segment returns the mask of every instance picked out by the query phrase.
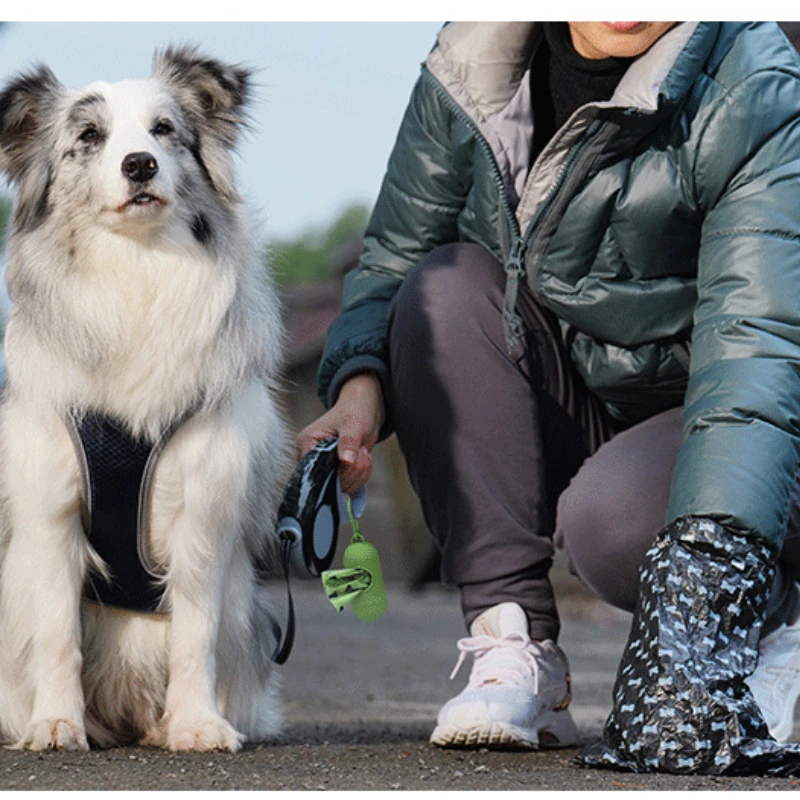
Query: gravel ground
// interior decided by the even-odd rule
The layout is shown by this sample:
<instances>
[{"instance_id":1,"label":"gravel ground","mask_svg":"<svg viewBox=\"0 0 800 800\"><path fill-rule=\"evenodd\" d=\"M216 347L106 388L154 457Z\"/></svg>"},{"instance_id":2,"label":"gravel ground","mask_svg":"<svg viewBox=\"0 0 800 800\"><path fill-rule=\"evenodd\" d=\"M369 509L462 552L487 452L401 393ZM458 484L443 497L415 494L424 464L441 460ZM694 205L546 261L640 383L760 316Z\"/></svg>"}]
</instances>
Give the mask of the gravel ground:
<instances>
[{"instance_id":1,"label":"gravel ground","mask_svg":"<svg viewBox=\"0 0 800 800\"><path fill-rule=\"evenodd\" d=\"M338 617L315 584L294 585L299 630L294 652L285 668L286 732L276 743L245 747L239 754L171 754L144 748L96 750L86 754L0 751L0 790L383 790L797 790L800 779L682 777L665 775L640 775L583 769L573 764L576 749L537 752L443 751L426 743L440 705L466 682L467 666L452 684L447 679L457 657L455 642L464 633L455 594L436 588L413 594L400 587L389 587L389 611L379 623L361 624L348 610ZM581 598L565 598L562 643L571 660L574 692L573 711L584 741L598 737L608 711L615 669L627 633L628 617Z\"/></svg>"}]
</instances>

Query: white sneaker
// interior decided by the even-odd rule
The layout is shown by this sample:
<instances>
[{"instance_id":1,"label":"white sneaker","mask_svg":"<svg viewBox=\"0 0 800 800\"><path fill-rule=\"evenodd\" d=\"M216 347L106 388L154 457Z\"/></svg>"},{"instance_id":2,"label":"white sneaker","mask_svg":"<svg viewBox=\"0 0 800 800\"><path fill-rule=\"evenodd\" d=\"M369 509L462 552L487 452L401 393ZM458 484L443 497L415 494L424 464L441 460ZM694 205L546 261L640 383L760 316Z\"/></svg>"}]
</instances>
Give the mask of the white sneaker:
<instances>
[{"instance_id":1,"label":"white sneaker","mask_svg":"<svg viewBox=\"0 0 800 800\"><path fill-rule=\"evenodd\" d=\"M578 740L577 728L567 707L571 699L569 669L566 657L554 641L533 642L529 638L527 616L517 603L504 603L490 609L475 620L470 629L472 637L459 640L460 657L450 678L454 678L468 653L473 653L474 663L468 684L462 692L442 706L430 742L443 747L503 746L533 749L574 745Z\"/></svg>"},{"instance_id":2,"label":"white sneaker","mask_svg":"<svg viewBox=\"0 0 800 800\"><path fill-rule=\"evenodd\" d=\"M760 707L771 734L778 741L787 742L792 733L795 707L800 691L800 618L792 625L784 624L759 642L759 657L756 669L746 680Z\"/></svg>"}]
</instances>

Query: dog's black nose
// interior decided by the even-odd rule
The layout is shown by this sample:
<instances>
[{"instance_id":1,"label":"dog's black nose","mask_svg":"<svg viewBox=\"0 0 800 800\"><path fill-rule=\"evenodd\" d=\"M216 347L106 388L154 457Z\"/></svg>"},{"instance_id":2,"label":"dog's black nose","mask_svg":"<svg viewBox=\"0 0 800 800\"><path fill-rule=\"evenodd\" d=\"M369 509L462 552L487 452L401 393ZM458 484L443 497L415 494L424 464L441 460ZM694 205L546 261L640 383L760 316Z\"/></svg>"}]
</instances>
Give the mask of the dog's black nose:
<instances>
[{"instance_id":1,"label":"dog's black nose","mask_svg":"<svg viewBox=\"0 0 800 800\"><path fill-rule=\"evenodd\" d=\"M136 152L128 154L123 160L121 167L123 174L132 181L138 183L143 183L152 179L158 173L158 165L154 156L148 152Z\"/></svg>"}]
</instances>

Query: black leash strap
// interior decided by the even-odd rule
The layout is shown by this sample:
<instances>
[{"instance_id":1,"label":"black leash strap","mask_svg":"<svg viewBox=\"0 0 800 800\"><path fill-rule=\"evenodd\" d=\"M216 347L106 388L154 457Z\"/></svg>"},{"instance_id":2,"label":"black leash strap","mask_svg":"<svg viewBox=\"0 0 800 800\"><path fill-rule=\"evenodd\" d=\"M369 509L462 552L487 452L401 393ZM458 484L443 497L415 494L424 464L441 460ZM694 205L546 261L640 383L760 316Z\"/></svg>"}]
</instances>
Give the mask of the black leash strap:
<instances>
[{"instance_id":1,"label":"black leash strap","mask_svg":"<svg viewBox=\"0 0 800 800\"><path fill-rule=\"evenodd\" d=\"M273 631L278 642L275 650L271 658L277 664L282 665L287 661L293 646L295 634L295 615L290 586L290 562L292 545L293 541L290 534L284 532L280 537L281 553L281 561L285 577L287 592L287 621L285 633L282 635L281 629L277 621L273 619Z\"/></svg>"}]
</instances>

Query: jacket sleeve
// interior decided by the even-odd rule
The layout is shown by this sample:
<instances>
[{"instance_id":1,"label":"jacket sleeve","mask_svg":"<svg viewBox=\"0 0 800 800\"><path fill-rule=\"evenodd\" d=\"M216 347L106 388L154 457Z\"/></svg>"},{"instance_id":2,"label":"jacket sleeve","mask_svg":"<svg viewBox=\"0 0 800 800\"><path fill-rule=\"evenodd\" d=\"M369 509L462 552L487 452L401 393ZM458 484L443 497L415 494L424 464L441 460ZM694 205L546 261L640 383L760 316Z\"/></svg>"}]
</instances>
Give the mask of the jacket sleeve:
<instances>
[{"instance_id":1,"label":"jacket sleeve","mask_svg":"<svg viewBox=\"0 0 800 800\"><path fill-rule=\"evenodd\" d=\"M780 543L785 532L792 484L798 467L800 427L800 78L787 71L771 70L754 74L723 94L707 122L693 169L696 195L707 209L701 236L690 376L685 402L684 439L673 476L667 522L690 515L711 518L728 527Z\"/></svg>"},{"instance_id":2,"label":"jacket sleeve","mask_svg":"<svg viewBox=\"0 0 800 800\"><path fill-rule=\"evenodd\" d=\"M342 384L356 373L370 371L378 375L387 398L388 367L387 314L389 306L405 275L428 251L457 238L457 218L463 208L468 188L454 167L451 143L452 114L445 107L429 83L420 78L415 86L388 163L387 171L365 234L365 249L358 266L346 276L341 314L330 328L318 373L318 395L327 408L335 403Z\"/></svg>"}]
</instances>

